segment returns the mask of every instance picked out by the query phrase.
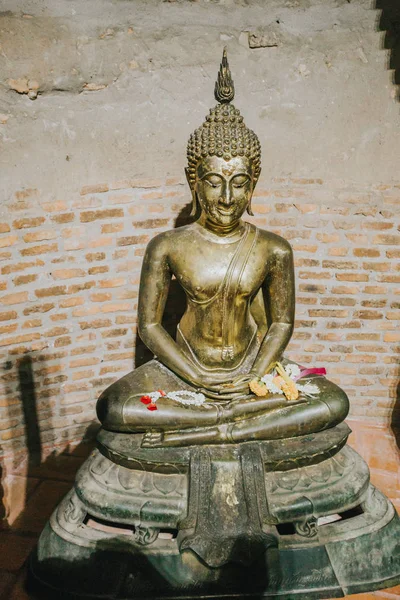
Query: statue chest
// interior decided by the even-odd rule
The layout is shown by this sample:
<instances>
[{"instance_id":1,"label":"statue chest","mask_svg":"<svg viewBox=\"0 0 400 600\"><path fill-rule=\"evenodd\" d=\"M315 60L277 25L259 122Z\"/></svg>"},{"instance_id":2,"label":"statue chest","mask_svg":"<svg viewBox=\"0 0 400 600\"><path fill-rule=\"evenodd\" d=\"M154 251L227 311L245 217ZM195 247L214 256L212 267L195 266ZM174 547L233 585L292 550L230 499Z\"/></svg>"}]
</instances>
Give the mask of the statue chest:
<instances>
[{"instance_id":1,"label":"statue chest","mask_svg":"<svg viewBox=\"0 0 400 600\"><path fill-rule=\"evenodd\" d=\"M232 302L236 296L238 300L252 296L258 290L266 276L268 266L263 262L259 261L255 255L249 255L246 261L235 253L236 248L226 247L218 247L218 252L212 252L208 249L193 249L189 256L181 256L174 266L173 272L190 299L196 303L206 303L221 296L229 294Z\"/></svg>"}]
</instances>

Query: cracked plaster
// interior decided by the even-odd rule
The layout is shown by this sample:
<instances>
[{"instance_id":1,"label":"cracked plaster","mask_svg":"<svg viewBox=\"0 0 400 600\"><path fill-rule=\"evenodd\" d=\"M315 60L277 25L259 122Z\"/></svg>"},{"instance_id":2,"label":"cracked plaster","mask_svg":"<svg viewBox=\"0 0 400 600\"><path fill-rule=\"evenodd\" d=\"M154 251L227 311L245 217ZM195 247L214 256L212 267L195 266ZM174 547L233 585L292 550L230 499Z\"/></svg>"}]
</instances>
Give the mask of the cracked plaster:
<instances>
[{"instance_id":1,"label":"cracked plaster","mask_svg":"<svg viewBox=\"0 0 400 600\"><path fill-rule=\"evenodd\" d=\"M31 0L3 0L0 21L0 129L5 199L17 189L34 187L50 198L62 197L87 184L139 176L182 176L185 163L185 145L190 132L200 124L213 103L212 91L223 45L227 45L237 92L235 102L244 115L247 124L255 130L263 143L263 179L292 175L365 183L398 180L397 169L400 142L397 134L398 106L387 66L387 52L382 49L382 33L376 30L379 13L370 0L279 0L250 2L232 0L188 2L86 0L85 4L74 0L46 0L39 4ZM273 32L276 47L265 47Z\"/></svg>"}]
</instances>

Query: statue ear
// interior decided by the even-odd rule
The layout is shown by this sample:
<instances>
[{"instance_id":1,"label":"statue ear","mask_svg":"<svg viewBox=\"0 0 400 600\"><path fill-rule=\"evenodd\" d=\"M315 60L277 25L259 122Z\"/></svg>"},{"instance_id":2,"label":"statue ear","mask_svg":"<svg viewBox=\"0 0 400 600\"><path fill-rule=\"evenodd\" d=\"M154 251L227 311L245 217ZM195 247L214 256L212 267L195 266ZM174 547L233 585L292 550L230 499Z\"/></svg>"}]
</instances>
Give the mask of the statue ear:
<instances>
[{"instance_id":1,"label":"statue ear","mask_svg":"<svg viewBox=\"0 0 400 600\"><path fill-rule=\"evenodd\" d=\"M246 210L248 214L248 215L253 216L254 216L254 214L252 210L251 202L251 198L247 206Z\"/></svg>"},{"instance_id":2,"label":"statue ear","mask_svg":"<svg viewBox=\"0 0 400 600\"><path fill-rule=\"evenodd\" d=\"M247 212L250 216L254 216L254 214L252 210L252 204L251 206L252 201L252 194L251 196L251 197L246 210L247 210ZM255 188L257 184L261 171L261 169L260 169L257 175L253 180L254 182L253 186L252 193L253 194Z\"/></svg>"},{"instance_id":3,"label":"statue ear","mask_svg":"<svg viewBox=\"0 0 400 600\"><path fill-rule=\"evenodd\" d=\"M189 169L186 166L185 171L185 173L187 181L192 192L193 192L193 182L190 177Z\"/></svg>"},{"instance_id":4,"label":"statue ear","mask_svg":"<svg viewBox=\"0 0 400 600\"><path fill-rule=\"evenodd\" d=\"M192 206L190 214L191 218L192 217L196 216L198 207L198 203L196 191L195 190L193 181L190 176L189 169L185 167L185 172L188 183L191 190L192 196Z\"/></svg>"}]
</instances>

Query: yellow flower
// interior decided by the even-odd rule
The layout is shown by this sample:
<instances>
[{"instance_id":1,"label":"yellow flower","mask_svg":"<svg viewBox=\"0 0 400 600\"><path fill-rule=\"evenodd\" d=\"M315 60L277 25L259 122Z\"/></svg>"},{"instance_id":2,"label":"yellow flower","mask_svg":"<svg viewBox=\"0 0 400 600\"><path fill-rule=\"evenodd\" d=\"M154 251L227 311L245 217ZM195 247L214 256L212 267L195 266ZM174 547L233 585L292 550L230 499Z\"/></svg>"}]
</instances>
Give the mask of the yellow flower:
<instances>
[{"instance_id":1,"label":"yellow flower","mask_svg":"<svg viewBox=\"0 0 400 600\"><path fill-rule=\"evenodd\" d=\"M284 379L280 376L275 376L273 379L274 386L275 384L279 389L283 389L282 386L283 383L284 385Z\"/></svg>"},{"instance_id":2,"label":"yellow flower","mask_svg":"<svg viewBox=\"0 0 400 600\"><path fill-rule=\"evenodd\" d=\"M280 376L281 381L280 386L284 394L289 401L293 401L298 399L299 395L299 391L296 385L295 381L292 380L288 375L281 364L277 362L276 369Z\"/></svg>"},{"instance_id":3,"label":"yellow flower","mask_svg":"<svg viewBox=\"0 0 400 600\"><path fill-rule=\"evenodd\" d=\"M299 392L296 385L294 381L293 381L289 383L284 382L281 389L288 400L291 401L297 400L299 396Z\"/></svg>"},{"instance_id":4,"label":"yellow flower","mask_svg":"<svg viewBox=\"0 0 400 600\"><path fill-rule=\"evenodd\" d=\"M249 387L252 392L256 395L260 397L265 396L269 393L267 388L265 384L258 379L254 379L249 382Z\"/></svg>"}]
</instances>

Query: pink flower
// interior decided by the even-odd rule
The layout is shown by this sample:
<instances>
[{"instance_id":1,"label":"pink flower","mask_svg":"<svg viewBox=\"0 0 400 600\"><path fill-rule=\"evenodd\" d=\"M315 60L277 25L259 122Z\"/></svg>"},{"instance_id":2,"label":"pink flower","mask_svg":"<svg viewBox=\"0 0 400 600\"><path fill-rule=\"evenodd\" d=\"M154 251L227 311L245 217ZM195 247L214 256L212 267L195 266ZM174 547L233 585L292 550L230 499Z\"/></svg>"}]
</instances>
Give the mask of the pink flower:
<instances>
[{"instance_id":1,"label":"pink flower","mask_svg":"<svg viewBox=\"0 0 400 600\"><path fill-rule=\"evenodd\" d=\"M322 375L326 375L326 369L322 367L323 368L310 368L302 367L301 370L300 374L296 379L296 380L307 376L311 374Z\"/></svg>"}]
</instances>

